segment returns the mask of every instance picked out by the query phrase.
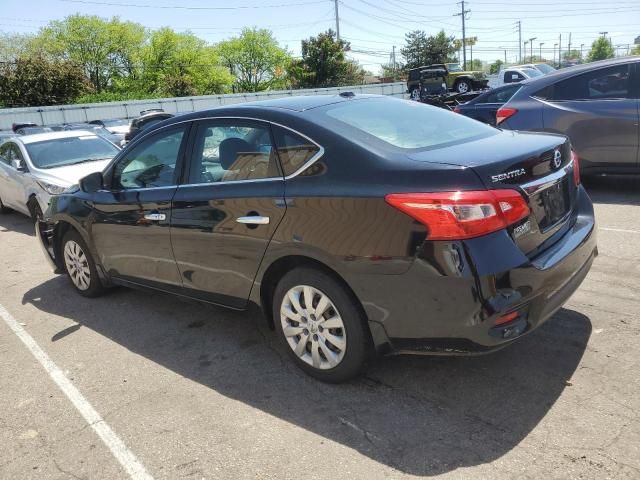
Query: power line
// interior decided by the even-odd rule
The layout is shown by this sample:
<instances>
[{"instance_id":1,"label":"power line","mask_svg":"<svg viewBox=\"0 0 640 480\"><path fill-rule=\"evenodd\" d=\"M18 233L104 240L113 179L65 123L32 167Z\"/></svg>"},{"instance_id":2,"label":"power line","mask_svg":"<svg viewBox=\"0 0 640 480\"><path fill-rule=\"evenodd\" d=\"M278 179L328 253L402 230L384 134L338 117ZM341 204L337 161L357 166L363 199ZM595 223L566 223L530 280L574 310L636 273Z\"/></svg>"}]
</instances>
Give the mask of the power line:
<instances>
[{"instance_id":1,"label":"power line","mask_svg":"<svg viewBox=\"0 0 640 480\"><path fill-rule=\"evenodd\" d=\"M226 7L207 7L195 6L173 5L153 5L130 3L119 3L95 0L57 0L62 2L83 4L109 6L143 8L158 9L172 9L195 10L230 10L253 9L279 8L283 7L300 6L326 3L325 0L314 0L303 2L279 4L255 5L239 5Z\"/></svg>"}]
</instances>

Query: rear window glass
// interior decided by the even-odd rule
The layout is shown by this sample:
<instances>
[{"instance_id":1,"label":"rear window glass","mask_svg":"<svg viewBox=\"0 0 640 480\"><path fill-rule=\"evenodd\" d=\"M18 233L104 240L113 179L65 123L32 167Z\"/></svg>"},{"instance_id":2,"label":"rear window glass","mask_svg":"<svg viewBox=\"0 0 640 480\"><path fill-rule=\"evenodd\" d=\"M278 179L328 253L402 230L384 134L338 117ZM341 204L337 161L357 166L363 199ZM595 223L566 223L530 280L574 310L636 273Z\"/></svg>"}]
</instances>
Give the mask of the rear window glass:
<instances>
[{"instance_id":1,"label":"rear window glass","mask_svg":"<svg viewBox=\"0 0 640 480\"><path fill-rule=\"evenodd\" d=\"M521 87L521 85L514 85L507 87L496 89L487 94L484 98L480 99L477 103L506 103Z\"/></svg>"},{"instance_id":2,"label":"rear window glass","mask_svg":"<svg viewBox=\"0 0 640 480\"><path fill-rule=\"evenodd\" d=\"M343 102L329 106L325 111L327 116L359 131L393 146L403 149L417 149L430 148L482 138L496 134L497 130L467 117L436 107L428 106L414 101L376 98Z\"/></svg>"},{"instance_id":3,"label":"rear window glass","mask_svg":"<svg viewBox=\"0 0 640 480\"><path fill-rule=\"evenodd\" d=\"M285 176L293 174L318 154L320 150L319 147L312 142L290 131L278 126L274 126L273 131L276 141L278 154Z\"/></svg>"},{"instance_id":4,"label":"rear window glass","mask_svg":"<svg viewBox=\"0 0 640 480\"><path fill-rule=\"evenodd\" d=\"M540 92L537 96L553 100L581 100L614 99L627 98L629 89L629 78L630 74L628 65L624 64L603 69L592 71L566 79L557 83L552 87Z\"/></svg>"}]
</instances>

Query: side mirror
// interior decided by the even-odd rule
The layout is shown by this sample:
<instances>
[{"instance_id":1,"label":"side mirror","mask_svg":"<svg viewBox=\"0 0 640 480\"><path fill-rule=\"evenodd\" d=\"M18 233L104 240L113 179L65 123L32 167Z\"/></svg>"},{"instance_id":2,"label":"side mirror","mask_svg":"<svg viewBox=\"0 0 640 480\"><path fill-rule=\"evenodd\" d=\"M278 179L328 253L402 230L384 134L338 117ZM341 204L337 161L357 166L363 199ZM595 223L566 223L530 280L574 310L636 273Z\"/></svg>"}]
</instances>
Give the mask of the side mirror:
<instances>
[{"instance_id":1,"label":"side mirror","mask_svg":"<svg viewBox=\"0 0 640 480\"><path fill-rule=\"evenodd\" d=\"M86 193L94 193L103 188L103 182L104 184L103 176L101 172L95 172L88 175L81 179L80 178L79 185L81 190Z\"/></svg>"},{"instance_id":2,"label":"side mirror","mask_svg":"<svg viewBox=\"0 0 640 480\"><path fill-rule=\"evenodd\" d=\"M24 164L22 160L18 159L13 159L11 162L12 167L16 170L19 171L24 172L26 169Z\"/></svg>"}]
</instances>

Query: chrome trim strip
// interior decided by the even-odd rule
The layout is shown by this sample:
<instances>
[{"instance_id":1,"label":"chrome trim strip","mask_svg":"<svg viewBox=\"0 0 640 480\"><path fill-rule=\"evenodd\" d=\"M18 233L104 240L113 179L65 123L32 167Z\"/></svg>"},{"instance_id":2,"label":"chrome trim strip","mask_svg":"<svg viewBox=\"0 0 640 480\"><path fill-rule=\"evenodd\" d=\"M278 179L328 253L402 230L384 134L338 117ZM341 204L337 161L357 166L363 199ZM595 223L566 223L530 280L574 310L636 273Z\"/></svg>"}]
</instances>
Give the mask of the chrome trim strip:
<instances>
[{"instance_id":1,"label":"chrome trim strip","mask_svg":"<svg viewBox=\"0 0 640 480\"><path fill-rule=\"evenodd\" d=\"M521 188L530 196L538 193L554 185L563 180L566 175L573 169L573 160L564 167L553 173L545 177L520 185Z\"/></svg>"},{"instance_id":2,"label":"chrome trim strip","mask_svg":"<svg viewBox=\"0 0 640 480\"><path fill-rule=\"evenodd\" d=\"M243 224L256 225L267 225L270 221L270 217L262 216L245 216L236 218L236 222Z\"/></svg>"}]
</instances>

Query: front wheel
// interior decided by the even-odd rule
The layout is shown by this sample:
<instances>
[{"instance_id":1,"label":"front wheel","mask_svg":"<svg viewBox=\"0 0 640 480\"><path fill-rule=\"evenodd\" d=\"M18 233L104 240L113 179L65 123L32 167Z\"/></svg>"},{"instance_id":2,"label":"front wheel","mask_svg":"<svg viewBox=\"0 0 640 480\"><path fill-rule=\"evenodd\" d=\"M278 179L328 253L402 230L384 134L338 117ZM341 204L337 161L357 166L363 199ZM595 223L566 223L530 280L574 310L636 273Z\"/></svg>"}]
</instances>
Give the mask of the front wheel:
<instances>
[{"instance_id":1,"label":"front wheel","mask_svg":"<svg viewBox=\"0 0 640 480\"><path fill-rule=\"evenodd\" d=\"M472 90L472 86L470 82L467 80L461 80L456 84L455 91L459 93L466 93Z\"/></svg>"},{"instance_id":2,"label":"front wheel","mask_svg":"<svg viewBox=\"0 0 640 480\"><path fill-rule=\"evenodd\" d=\"M82 237L75 230L70 230L64 237L62 247L62 253L64 261L65 269L72 284L77 292L86 297L96 297L103 293L105 290L98 275L96 266Z\"/></svg>"},{"instance_id":3,"label":"front wheel","mask_svg":"<svg viewBox=\"0 0 640 480\"><path fill-rule=\"evenodd\" d=\"M296 365L310 375L325 382L338 383L351 379L360 373L366 362L370 349L370 338L366 329L366 321L357 302L341 283L325 272L309 268L301 268L290 271L278 282L273 301L273 313L276 329Z\"/></svg>"}]
</instances>

